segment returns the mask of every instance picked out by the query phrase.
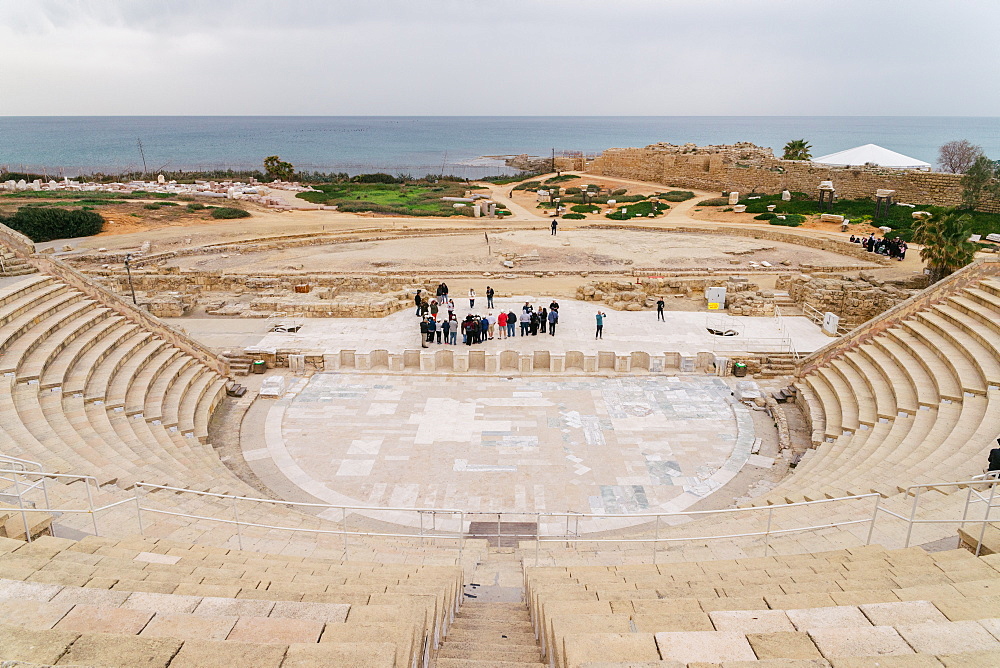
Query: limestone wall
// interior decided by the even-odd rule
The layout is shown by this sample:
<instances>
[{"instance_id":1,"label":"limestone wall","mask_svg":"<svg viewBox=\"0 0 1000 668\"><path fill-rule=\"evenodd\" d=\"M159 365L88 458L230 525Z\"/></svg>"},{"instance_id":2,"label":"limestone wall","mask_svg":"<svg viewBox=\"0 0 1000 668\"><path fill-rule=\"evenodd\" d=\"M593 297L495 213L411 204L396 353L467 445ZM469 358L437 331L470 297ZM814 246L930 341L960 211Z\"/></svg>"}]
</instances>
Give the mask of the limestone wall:
<instances>
[{"instance_id":1,"label":"limestone wall","mask_svg":"<svg viewBox=\"0 0 1000 668\"><path fill-rule=\"evenodd\" d=\"M24 256L29 256L35 253L35 245L28 237L0 223L0 245L3 245Z\"/></svg>"},{"instance_id":2,"label":"limestone wall","mask_svg":"<svg viewBox=\"0 0 1000 668\"><path fill-rule=\"evenodd\" d=\"M832 312L841 317L841 324L847 327L853 327L881 314L912 297L923 289L925 281L922 276L912 285L881 281L863 271L860 277L818 275L778 276L775 289L786 290L793 301L800 305L808 305L823 313Z\"/></svg>"},{"instance_id":3,"label":"limestone wall","mask_svg":"<svg viewBox=\"0 0 1000 668\"><path fill-rule=\"evenodd\" d=\"M679 147L655 143L644 148L620 148L608 149L588 166L587 171L596 175L643 180L675 187L719 191L777 193L784 189L815 194L820 181L829 180L833 182L839 197L851 199L872 198L877 189L895 189L897 202L954 206L961 204L962 190L958 174L867 167L861 168L824 167L807 162L780 160L770 155L770 150L748 144L719 147ZM983 200L977 208L984 211L1000 212L1000 200Z\"/></svg>"}]
</instances>

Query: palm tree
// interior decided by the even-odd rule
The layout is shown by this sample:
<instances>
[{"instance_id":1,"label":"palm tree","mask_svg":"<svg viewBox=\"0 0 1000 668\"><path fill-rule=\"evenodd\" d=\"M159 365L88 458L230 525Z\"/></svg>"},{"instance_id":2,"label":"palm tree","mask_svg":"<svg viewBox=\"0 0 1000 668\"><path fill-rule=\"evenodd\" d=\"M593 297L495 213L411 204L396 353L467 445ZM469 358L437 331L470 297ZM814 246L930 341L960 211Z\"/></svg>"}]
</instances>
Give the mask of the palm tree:
<instances>
[{"instance_id":1,"label":"palm tree","mask_svg":"<svg viewBox=\"0 0 1000 668\"><path fill-rule=\"evenodd\" d=\"M803 139L789 141L784 147L783 160L810 160L812 156L810 155L811 145Z\"/></svg>"},{"instance_id":2,"label":"palm tree","mask_svg":"<svg viewBox=\"0 0 1000 668\"><path fill-rule=\"evenodd\" d=\"M953 208L940 213L921 217L913 228L913 241L923 245L920 256L927 264L932 282L936 282L965 266L973 261L976 249L975 245L967 240L971 235L970 223L971 219L968 214L958 215Z\"/></svg>"}]
</instances>

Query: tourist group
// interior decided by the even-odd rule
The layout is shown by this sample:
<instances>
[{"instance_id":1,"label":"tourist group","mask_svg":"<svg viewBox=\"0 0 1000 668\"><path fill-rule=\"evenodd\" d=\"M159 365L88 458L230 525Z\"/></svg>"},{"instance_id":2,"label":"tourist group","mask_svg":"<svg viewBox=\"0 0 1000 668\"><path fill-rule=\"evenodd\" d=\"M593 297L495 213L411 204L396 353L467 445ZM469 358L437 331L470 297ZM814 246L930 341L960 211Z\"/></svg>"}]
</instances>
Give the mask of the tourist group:
<instances>
[{"instance_id":1,"label":"tourist group","mask_svg":"<svg viewBox=\"0 0 1000 668\"><path fill-rule=\"evenodd\" d=\"M519 312L501 310L494 316L494 290L488 285L486 289L486 314L474 313L476 297L475 289L469 289L469 312L461 322L455 312L455 301L450 298L447 284L441 283L437 288L435 297L428 299L420 289L414 294L415 315L420 318L421 346L426 349L429 343L456 345L460 334L464 345L480 344L495 338L502 339L515 337L519 329L521 336L533 336L540 333L554 336L559 319L559 303L553 300L548 306L536 307L526 301Z\"/></svg>"}]
</instances>

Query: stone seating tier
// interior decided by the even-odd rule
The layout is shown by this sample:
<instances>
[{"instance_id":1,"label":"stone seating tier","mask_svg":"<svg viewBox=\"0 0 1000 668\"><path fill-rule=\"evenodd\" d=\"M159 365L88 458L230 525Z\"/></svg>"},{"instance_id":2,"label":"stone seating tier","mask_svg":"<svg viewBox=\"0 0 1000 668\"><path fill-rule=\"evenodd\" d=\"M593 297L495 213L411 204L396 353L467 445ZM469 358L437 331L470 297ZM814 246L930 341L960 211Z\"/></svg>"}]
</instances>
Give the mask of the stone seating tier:
<instances>
[{"instance_id":1,"label":"stone seating tier","mask_svg":"<svg viewBox=\"0 0 1000 668\"><path fill-rule=\"evenodd\" d=\"M117 541L92 537L80 541L43 537L30 544L3 539L0 548L0 660L94 665L223 666L235 660L250 666L352 665L406 668L423 664L448 631L460 601L463 575L455 566L406 565L318 559L244 552L144 539Z\"/></svg>"},{"instance_id":2,"label":"stone seating tier","mask_svg":"<svg viewBox=\"0 0 1000 668\"><path fill-rule=\"evenodd\" d=\"M946 293L858 345L841 350L830 361L808 372L797 384L804 397L819 404L819 410L809 406L815 433L821 429L821 442L814 437L815 452L801 462L796 471L760 500L766 504L844 496L850 493L896 493L913 484L960 480L982 472L1000 416L1000 281L989 275Z\"/></svg>"},{"instance_id":3,"label":"stone seating tier","mask_svg":"<svg viewBox=\"0 0 1000 668\"><path fill-rule=\"evenodd\" d=\"M961 549L929 554L922 549L890 550L875 546L819 553L744 559L615 566L593 565L525 568L525 586L532 622L549 665L571 668L584 665L733 666L991 665L1000 660L1000 562L996 555L978 558Z\"/></svg>"}]
</instances>

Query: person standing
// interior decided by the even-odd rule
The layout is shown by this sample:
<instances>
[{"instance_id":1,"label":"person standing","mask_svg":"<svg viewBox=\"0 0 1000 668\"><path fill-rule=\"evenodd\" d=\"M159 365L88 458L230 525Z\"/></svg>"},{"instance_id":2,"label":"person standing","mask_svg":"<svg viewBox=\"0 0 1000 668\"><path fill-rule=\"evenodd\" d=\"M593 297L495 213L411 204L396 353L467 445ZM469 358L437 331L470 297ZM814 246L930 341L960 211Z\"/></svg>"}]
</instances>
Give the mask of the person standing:
<instances>
[{"instance_id":1,"label":"person standing","mask_svg":"<svg viewBox=\"0 0 1000 668\"><path fill-rule=\"evenodd\" d=\"M449 340L451 325L451 321L446 318L442 320L441 325L439 336L442 336L445 345L449 344ZM441 342L439 339L439 343Z\"/></svg>"},{"instance_id":2,"label":"person standing","mask_svg":"<svg viewBox=\"0 0 1000 668\"><path fill-rule=\"evenodd\" d=\"M554 218L551 223L551 235L557 235L557 233L558 221Z\"/></svg>"},{"instance_id":3,"label":"person standing","mask_svg":"<svg viewBox=\"0 0 1000 668\"><path fill-rule=\"evenodd\" d=\"M550 336L554 336L555 334L556 325L558 321L559 314L557 309L553 309L548 311L548 328Z\"/></svg>"},{"instance_id":4,"label":"person standing","mask_svg":"<svg viewBox=\"0 0 1000 668\"><path fill-rule=\"evenodd\" d=\"M432 318L427 318L427 343L433 343L435 335L436 329L436 321Z\"/></svg>"},{"instance_id":5,"label":"person standing","mask_svg":"<svg viewBox=\"0 0 1000 668\"><path fill-rule=\"evenodd\" d=\"M421 314L421 304L422 300L421 295L422 290L418 289L415 294L414 298L414 302L416 309L415 315L419 317Z\"/></svg>"},{"instance_id":6,"label":"person standing","mask_svg":"<svg viewBox=\"0 0 1000 668\"><path fill-rule=\"evenodd\" d=\"M544 305L539 311L539 330L542 334L546 333L547 321L548 323L547 317L548 313Z\"/></svg>"},{"instance_id":7,"label":"person standing","mask_svg":"<svg viewBox=\"0 0 1000 668\"><path fill-rule=\"evenodd\" d=\"M532 311L529 315L530 332L532 336L536 336L538 332L539 324L539 319L538 314Z\"/></svg>"},{"instance_id":8,"label":"person standing","mask_svg":"<svg viewBox=\"0 0 1000 668\"><path fill-rule=\"evenodd\" d=\"M491 286L487 286L486 291L487 304L487 308L490 309L494 308L493 300L495 293Z\"/></svg>"},{"instance_id":9,"label":"person standing","mask_svg":"<svg viewBox=\"0 0 1000 668\"><path fill-rule=\"evenodd\" d=\"M446 283L442 281L441 285L442 303L446 303L449 301L448 292L448 287Z\"/></svg>"},{"instance_id":10,"label":"person standing","mask_svg":"<svg viewBox=\"0 0 1000 668\"><path fill-rule=\"evenodd\" d=\"M420 323L421 341L421 348L428 348L426 339L428 335L428 326L427 319L423 318Z\"/></svg>"},{"instance_id":11,"label":"person standing","mask_svg":"<svg viewBox=\"0 0 1000 668\"><path fill-rule=\"evenodd\" d=\"M498 335L499 339L505 339L507 330L506 324L507 322L507 312L502 311L498 314L497 319Z\"/></svg>"},{"instance_id":12,"label":"person standing","mask_svg":"<svg viewBox=\"0 0 1000 668\"><path fill-rule=\"evenodd\" d=\"M507 313L507 334L508 338L513 338L515 335L515 329L517 321L517 316L512 310Z\"/></svg>"},{"instance_id":13,"label":"person standing","mask_svg":"<svg viewBox=\"0 0 1000 668\"><path fill-rule=\"evenodd\" d=\"M469 299L470 309L474 308L475 299L476 295L474 288L470 288L469 291Z\"/></svg>"},{"instance_id":14,"label":"person standing","mask_svg":"<svg viewBox=\"0 0 1000 668\"><path fill-rule=\"evenodd\" d=\"M480 321L480 338L479 342L485 342L489 338L493 338L488 336L489 333L490 323L488 316L483 316Z\"/></svg>"},{"instance_id":15,"label":"person standing","mask_svg":"<svg viewBox=\"0 0 1000 668\"><path fill-rule=\"evenodd\" d=\"M604 319L607 315L598 309L596 315L596 332L595 339L603 339L603 331Z\"/></svg>"},{"instance_id":16,"label":"person standing","mask_svg":"<svg viewBox=\"0 0 1000 668\"><path fill-rule=\"evenodd\" d=\"M430 302L430 311L432 318L437 319L439 311L439 305L437 299L432 299Z\"/></svg>"},{"instance_id":17,"label":"person standing","mask_svg":"<svg viewBox=\"0 0 1000 668\"><path fill-rule=\"evenodd\" d=\"M661 295L656 302L657 314L657 320L665 322L664 311L665 302Z\"/></svg>"},{"instance_id":18,"label":"person standing","mask_svg":"<svg viewBox=\"0 0 1000 668\"><path fill-rule=\"evenodd\" d=\"M519 318L520 330L520 336L524 337L528 335L530 323L530 316L529 311L523 309Z\"/></svg>"}]
</instances>

